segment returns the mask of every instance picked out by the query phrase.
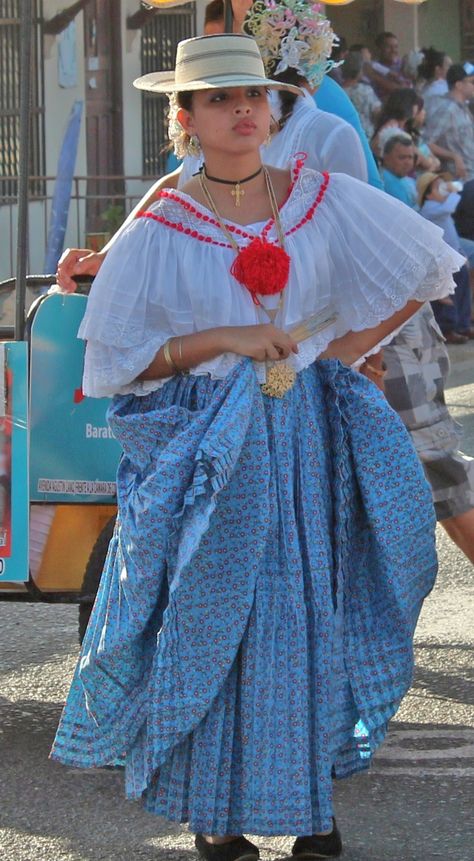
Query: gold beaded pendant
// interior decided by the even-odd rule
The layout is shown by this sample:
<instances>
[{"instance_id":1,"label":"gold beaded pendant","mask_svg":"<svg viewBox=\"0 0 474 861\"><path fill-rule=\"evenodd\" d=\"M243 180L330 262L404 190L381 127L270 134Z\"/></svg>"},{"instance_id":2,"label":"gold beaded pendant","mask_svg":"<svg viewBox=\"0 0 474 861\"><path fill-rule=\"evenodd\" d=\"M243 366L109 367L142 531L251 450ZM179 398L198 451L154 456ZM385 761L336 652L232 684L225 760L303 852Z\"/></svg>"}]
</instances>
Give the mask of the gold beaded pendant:
<instances>
[{"instance_id":1,"label":"gold beaded pendant","mask_svg":"<svg viewBox=\"0 0 474 861\"><path fill-rule=\"evenodd\" d=\"M296 371L287 364L283 362L279 362L272 365L267 370L266 381L261 387L262 393L271 397L282 398L294 385L296 378Z\"/></svg>"}]
</instances>

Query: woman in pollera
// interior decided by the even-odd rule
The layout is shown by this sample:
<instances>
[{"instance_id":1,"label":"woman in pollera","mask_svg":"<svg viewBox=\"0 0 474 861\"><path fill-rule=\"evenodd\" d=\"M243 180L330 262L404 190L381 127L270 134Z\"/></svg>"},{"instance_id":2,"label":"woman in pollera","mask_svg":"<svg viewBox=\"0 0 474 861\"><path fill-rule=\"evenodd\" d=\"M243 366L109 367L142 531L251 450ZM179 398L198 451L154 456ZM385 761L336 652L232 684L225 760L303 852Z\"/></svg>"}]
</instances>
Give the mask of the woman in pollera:
<instances>
[{"instance_id":1,"label":"woman in pollera","mask_svg":"<svg viewBox=\"0 0 474 861\"><path fill-rule=\"evenodd\" d=\"M98 594L52 754L66 764L94 768L124 756L127 795L142 798L148 811L190 826L200 856L209 861L255 861L259 850L243 834L295 835L294 858L334 857L341 852L341 839L333 817L332 780L366 768L411 681L413 633L422 602L434 583L436 564L432 497L407 433L377 388L349 367L413 314L422 302L453 290L452 275L463 259L444 243L438 229L393 199L343 174L318 174L297 161L291 171L263 166L259 150L271 127L267 89L295 87L267 79L256 43L245 35L215 35L188 40L179 44L175 72L154 73L136 82L138 87L177 95L179 121L192 146L198 139L204 155L204 169L181 190L168 190L123 232L110 250L91 291L79 335L87 341L83 388L88 396L114 395L108 420L123 449L117 480L118 518Z\"/></svg>"}]
</instances>

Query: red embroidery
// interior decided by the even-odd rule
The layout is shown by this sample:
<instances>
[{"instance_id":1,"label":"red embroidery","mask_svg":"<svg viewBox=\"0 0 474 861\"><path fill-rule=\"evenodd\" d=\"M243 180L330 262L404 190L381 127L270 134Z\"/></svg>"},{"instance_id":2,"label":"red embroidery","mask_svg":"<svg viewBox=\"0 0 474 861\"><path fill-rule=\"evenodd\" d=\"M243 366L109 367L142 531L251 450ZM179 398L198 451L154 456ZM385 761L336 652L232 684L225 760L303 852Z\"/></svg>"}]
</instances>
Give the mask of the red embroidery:
<instances>
[{"instance_id":1,"label":"red embroidery","mask_svg":"<svg viewBox=\"0 0 474 861\"><path fill-rule=\"evenodd\" d=\"M288 236L295 232L307 222L311 220L317 208L323 199L329 183L329 175L327 172L323 172L324 181L314 202L304 217L292 228L284 234Z\"/></svg>"},{"instance_id":2,"label":"red embroidery","mask_svg":"<svg viewBox=\"0 0 474 861\"><path fill-rule=\"evenodd\" d=\"M184 228L182 224L171 221L158 214L147 211L138 213L136 217L150 218L164 225L197 239L202 242L211 243L219 247L232 248L230 243L218 241L189 228ZM197 218L220 229L219 223L213 217L198 210L195 206L172 191L164 189L160 193L160 197L167 198L177 203ZM330 177L327 172L322 172L323 180L315 200L307 212L297 224L285 232L285 236L291 235L312 219L317 208L322 201L328 187ZM285 203L291 194L307 155L298 152L293 181L290 185ZM249 233L236 225L226 224L226 228L231 232L246 239L251 241L255 240L255 235ZM262 229L261 237L265 240L274 222L272 217Z\"/></svg>"}]
</instances>

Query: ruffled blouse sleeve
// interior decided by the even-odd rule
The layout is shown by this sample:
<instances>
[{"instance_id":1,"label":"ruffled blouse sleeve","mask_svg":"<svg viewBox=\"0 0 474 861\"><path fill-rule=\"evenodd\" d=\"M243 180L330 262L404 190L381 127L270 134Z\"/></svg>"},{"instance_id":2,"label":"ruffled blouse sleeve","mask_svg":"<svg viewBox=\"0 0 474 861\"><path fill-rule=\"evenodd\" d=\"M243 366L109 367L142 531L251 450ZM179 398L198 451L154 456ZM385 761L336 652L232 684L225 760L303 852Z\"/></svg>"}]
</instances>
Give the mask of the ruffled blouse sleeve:
<instances>
[{"instance_id":1,"label":"ruffled blouse sleeve","mask_svg":"<svg viewBox=\"0 0 474 861\"><path fill-rule=\"evenodd\" d=\"M463 265L464 258L444 242L442 230L387 194L342 174L332 174L324 200L316 217L322 238L326 242L332 263L333 277L331 297L338 316L337 335L341 335L349 330L358 331L375 326L405 306L409 300L427 301L443 297L454 291L453 273Z\"/></svg>"},{"instance_id":2,"label":"ruffled blouse sleeve","mask_svg":"<svg viewBox=\"0 0 474 861\"><path fill-rule=\"evenodd\" d=\"M132 391L143 394L157 386L157 381L137 383L136 378L151 362L162 345L173 335L186 334L193 331L193 318L188 294L177 272L178 262L177 255L170 252L171 232L147 219L141 218L133 222L110 249L92 286L83 320L77 335L87 341L82 389L86 395L94 397L110 396L115 393Z\"/></svg>"}]
</instances>

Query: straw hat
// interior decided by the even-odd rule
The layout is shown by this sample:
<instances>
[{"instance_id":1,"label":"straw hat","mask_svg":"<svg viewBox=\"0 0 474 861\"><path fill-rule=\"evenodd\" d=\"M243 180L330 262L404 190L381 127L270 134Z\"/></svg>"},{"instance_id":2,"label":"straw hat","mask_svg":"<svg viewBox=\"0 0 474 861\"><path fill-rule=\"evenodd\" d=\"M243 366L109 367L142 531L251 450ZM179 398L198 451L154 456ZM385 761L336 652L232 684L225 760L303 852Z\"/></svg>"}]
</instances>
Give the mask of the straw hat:
<instances>
[{"instance_id":1,"label":"straw hat","mask_svg":"<svg viewBox=\"0 0 474 861\"><path fill-rule=\"evenodd\" d=\"M153 72L136 79L133 83L136 88L158 93L190 92L194 91L235 87L256 86L289 91L301 96L302 91L299 87L274 81L266 77L263 63L256 41L251 36L236 34L220 34L192 38L180 42L177 47L176 66L174 71Z\"/></svg>"},{"instance_id":2,"label":"straw hat","mask_svg":"<svg viewBox=\"0 0 474 861\"><path fill-rule=\"evenodd\" d=\"M417 185L418 198L420 206L423 204L426 195L430 187L433 183L437 179L441 178L439 174L432 172L428 171L423 173L418 177L416 185Z\"/></svg>"}]
</instances>

